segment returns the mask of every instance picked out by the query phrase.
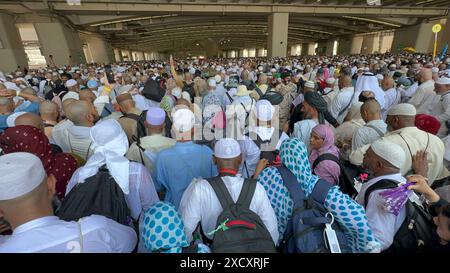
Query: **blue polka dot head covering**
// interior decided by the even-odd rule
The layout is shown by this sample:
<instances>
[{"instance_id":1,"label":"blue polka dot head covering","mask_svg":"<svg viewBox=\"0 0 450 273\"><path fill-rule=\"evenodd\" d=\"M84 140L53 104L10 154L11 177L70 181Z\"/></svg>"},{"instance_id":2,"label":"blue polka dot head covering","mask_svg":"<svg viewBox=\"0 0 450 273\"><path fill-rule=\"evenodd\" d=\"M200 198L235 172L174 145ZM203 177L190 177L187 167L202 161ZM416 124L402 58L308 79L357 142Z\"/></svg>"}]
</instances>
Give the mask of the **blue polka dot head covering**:
<instances>
[{"instance_id":1,"label":"blue polka dot head covering","mask_svg":"<svg viewBox=\"0 0 450 273\"><path fill-rule=\"evenodd\" d=\"M172 204L164 202L156 202L144 215L144 221L142 235L145 247L152 252L173 253L181 253L183 247L189 246L184 231L184 225L178 212Z\"/></svg>"},{"instance_id":2,"label":"blue polka dot head covering","mask_svg":"<svg viewBox=\"0 0 450 273\"><path fill-rule=\"evenodd\" d=\"M281 146L280 151L280 157L283 164L285 166L294 174L306 196L310 195L315 185L318 180L318 177L312 174L310 163L308 159L308 154L307 149L305 145L300 139L295 138L291 138L284 141Z\"/></svg>"}]
</instances>

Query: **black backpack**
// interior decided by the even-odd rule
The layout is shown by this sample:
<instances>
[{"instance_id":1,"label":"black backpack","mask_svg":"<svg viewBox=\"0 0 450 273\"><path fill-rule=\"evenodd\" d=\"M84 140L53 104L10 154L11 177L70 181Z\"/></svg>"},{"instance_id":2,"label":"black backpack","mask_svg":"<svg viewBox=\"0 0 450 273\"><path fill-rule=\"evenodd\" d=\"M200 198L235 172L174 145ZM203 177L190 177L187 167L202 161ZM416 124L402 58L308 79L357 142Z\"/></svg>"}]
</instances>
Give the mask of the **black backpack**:
<instances>
[{"instance_id":1,"label":"black backpack","mask_svg":"<svg viewBox=\"0 0 450 273\"><path fill-rule=\"evenodd\" d=\"M146 98L153 101L157 102L161 102L162 99L165 95L165 89L161 86L163 86L163 81L155 80L151 78L149 78L146 83L145 82L144 88L142 91L142 95Z\"/></svg>"},{"instance_id":2,"label":"black backpack","mask_svg":"<svg viewBox=\"0 0 450 273\"><path fill-rule=\"evenodd\" d=\"M432 245L433 237L433 231L434 223L431 215L423 208L414 202L407 200L405 206L406 212L406 216L404 221L395 235L392 245L386 250L384 252L392 253L409 252L419 252L424 251ZM368 203L370 194L374 191L378 190L396 188L398 185L396 181L383 179L370 186L366 191L364 197L365 208Z\"/></svg>"},{"instance_id":3,"label":"black backpack","mask_svg":"<svg viewBox=\"0 0 450 273\"><path fill-rule=\"evenodd\" d=\"M288 168L282 166L277 168L290 195L294 203L292 215L286 228L280 248L286 253L331 253L330 248L325 240L324 235L325 224L331 224L331 218L327 216L328 211L324 206L325 199L330 189L333 185L324 180L319 179L309 197L307 197L301 188L296 178ZM335 232L342 253L350 252L345 235L338 223L334 221L331 226Z\"/></svg>"},{"instance_id":4,"label":"black backpack","mask_svg":"<svg viewBox=\"0 0 450 273\"><path fill-rule=\"evenodd\" d=\"M268 160L270 164L272 164L279 161L279 150L276 150L275 147L277 143L276 142L274 147L270 147L268 148L273 148L273 150L265 151L261 151L260 155L260 159L266 159ZM259 135L253 132L251 132L247 134L247 135L256 145L260 150L263 144L264 145L269 145L272 141L272 137L270 140L264 141L259 137ZM283 133L283 132L284 131L280 130L278 132L278 141Z\"/></svg>"},{"instance_id":5,"label":"black backpack","mask_svg":"<svg viewBox=\"0 0 450 273\"><path fill-rule=\"evenodd\" d=\"M279 93L280 92L270 91L265 91L267 92L263 94L261 90L257 87L255 87L256 92L257 92L260 97L259 100L267 100L273 105L278 105L283 101L284 97L284 96Z\"/></svg>"},{"instance_id":6,"label":"black backpack","mask_svg":"<svg viewBox=\"0 0 450 273\"><path fill-rule=\"evenodd\" d=\"M136 141L139 145L140 143L140 138L147 136L147 131L145 125L147 110L145 110L139 115L131 113L128 113L121 117L119 118L129 118L135 120L137 124L137 135L133 135L132 137L133 141Z\"/></svg>"},{"instance_id":7,"label":"black backpack","mask_svg":"<svg viewBox=\"0 0 450 273\"><path fill-rule=\"evenodd\" d=\"M77 221L81 218L95 214L107 217L121 224L128 225L131 221L131 215L125 199L125 195L120 187L111 175L105 165L98 169L97 174L86 179L84 183L78 183L69 193L64 199L56 214L61 219L67 221Z\"/></svg>"},{"instance_id":8,"label":"black backpack","mask_svg":"<svg viewBox=\"0 0 450 273\"><path fill-rule=\"evenodd\" d=\"M216 229L211 247L212 253L276 253L275 245L269 232L260 217L254 212L249 209L250 204L256 188L256 181L248 179L244 181L239 198L235 204L224 183L220 177L209 178L208 181L215 192L220 202L223 209L217 220L216 227L225 226L225 229Z\"/></svg>"},{"instance_id":9,"label":"black backpack","mask_svg":"<svg viewBox=\"0 0 450 273\"><path fill-rule=\"evenodd\" d=\"M312 166L312 171L315 175L315 169L319 163L323 161L328 160L332 161L338 164L340 167L339 187L342 192L349 195L350 197L354 198L358 193L354 186L354 178L358 178L363 172L362 168L355 166L351 164L347 161L340 159L334 155L329 153L326 153L319 156L314 162Z\"/></svg>"}]
</instances>

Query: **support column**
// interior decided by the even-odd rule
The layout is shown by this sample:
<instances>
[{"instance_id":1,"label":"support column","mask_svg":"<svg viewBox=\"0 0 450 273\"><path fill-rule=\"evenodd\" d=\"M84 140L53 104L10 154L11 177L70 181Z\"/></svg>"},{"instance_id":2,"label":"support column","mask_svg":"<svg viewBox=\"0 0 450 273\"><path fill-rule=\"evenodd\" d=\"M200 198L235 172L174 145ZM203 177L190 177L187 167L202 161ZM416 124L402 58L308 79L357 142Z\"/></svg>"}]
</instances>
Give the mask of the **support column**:
<instances>
[{"instance_id":1,"label":"support column","mask_svg":"<svg viewBox=\"0 0 450 273\"><path fill-rule=\"evenodd\" d=\"M80 34L80 38L83 44L87 44L92 57L92 61L96 63L103 63L107 64L112 63L115 59L115 55L112 48L110 44L104 40L102 36L92 34L88 35L84 34Z\"/></svg>"},{"instance_id":2,"label":"support column","mask_svg":"<svg viewBox=\"0 0 450 273\"><path fill-rule=\"evenodd\" d=\"M338 54L341 55L349 55L351 51L352 41L351 37L346 37L348 38L344 38L338 39Z\"/></svg>"},{"instance_id":3,"label":"support column","mask_svg":"<svg viewBox=\"0 0 450 273\"><path fill-rule=\"evenodd\" d=\"M302 43L301 55L304 56L308 55L308 47L309 47L308 43Z\"/></svg>"},{"instance_id":4,"label":"support column","mask_svg":"<svg viewBox=\"0 0 450 273\"><path fill-rule=\"evenodd\" d=\"M79 34L76 30L73 30L63 24L55 22L56 23L35 23L34 26L40 42L44 56L48 64L51 65L61 66L70 64L74 65L87 62L85 58L82 45ZM53 57L49 58L51 54Z\"/></svg>"},{"instance_id":5,"label":"support column","mask_svg":"<svg viewBox=\"0 0 450 273\"><path fill-rule=\"evenodd\" d=\"M403 48L408 47L414 47L417 52L424 53L430 53L433 51L434 37L434 33L432 33L432 26L440 21L435 21L437 22L422 23L418 25L407 27L401 28L396 30L394 35L394 39L392 47L392 52L395 53L400 52Z\"/></svg>"},{"instance_id":6,"label":"support column","mask_svg":"<svg viewBox=\"0 0 450 273\"><path fill-rule=\"evenodd\" d=\"M122 52L120 49L114 49L115 59L116 62L121 62L123 61Z\"/></svg>"},{"instance_id":7,"label":"support column","mask_svg":"<svg viewBox=\"0 0 450 273\"><path fill-rule=\"evenodd\" d=\"M15 25L14 18L7 14L0 13L0 70L4 72L11 72L15 70L19 67L22 69L28 65L26 56L19 32Z\"/></svg>"},{"instance_id":8,"label":"support column","mask_svg":"<svg viewBox=\"0 0 450 273\"><path fill-rule=\"evenodd\" d=\"M268 57L286 57L287 53L288 29L289 17L289 13L274 13L268 16L268 34L269 32L267 43Z\"/></svg>"},{"instance_id":9,"label":"support column","mask_svg":"<svg viewBox=\"0 0 450 273\"><path fill-rule=\"evenodd\" d=\"M361 54L361 50L364 38L362 37L364 36L354 36L352 39L350 50L350 53L353 54Z\"/></svg>"},{"instance_id":10,"label":"support column","mask_svg":"<svg viewBox=\"0 0 450 273\"><path fill-rule=\"evenodd\" d=\"M315 43L313 42L311 43L309 43L308 46L308 54L306 55L314 55L315 53Z\"/></svg>"}]
</instances>

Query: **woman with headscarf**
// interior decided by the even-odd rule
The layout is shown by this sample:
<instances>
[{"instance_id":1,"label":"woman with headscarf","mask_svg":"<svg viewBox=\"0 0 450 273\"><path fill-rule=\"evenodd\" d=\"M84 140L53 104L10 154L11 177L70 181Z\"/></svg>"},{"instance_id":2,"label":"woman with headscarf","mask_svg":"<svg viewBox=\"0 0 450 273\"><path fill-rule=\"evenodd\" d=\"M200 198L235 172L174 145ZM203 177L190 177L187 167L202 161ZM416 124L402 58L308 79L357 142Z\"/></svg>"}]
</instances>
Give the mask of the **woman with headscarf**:
<instances>
[{"instance_id":1,"label":"woman with headscarf","mask_svg":"<svg viewBox=\"0 0 450 273\"><path fill-rule=\"evenodd\" d=\"M124 156L129 147L127 136L120 125L116 120L110 119L98 122L95 126L90 129L90 134L92 142L92 149L94 153L88 160L85 165L77 170L73 175L67 186L66 195L79 183L84 183L87 178L94 176L103 165L106 165L109 172L123 192L132 217L135 221L139 221L140 226L142 223L142 216L144 212L159 200L152 178L147 169L142 164L135 162L131 162ZM141 242L138 249L142 248Z\"/></svg>"},{"instance_id":2,"label":"woman with headscarf","mask_svg":"<svg viewBox=\"0 0 450 273\"><path fill-rule=\"evenodd\" d=\"M77 162L74 157L69 154L62 153L54 154L48 139L44 133L39 129L35 127L26 125L21 125L9 128L0 136L0 146L4 153L25 152L31 153L40 158L48 176L52 174L56 177L56 193L59 199L63 199L65 195L67 185L69 180L78 167Z\"/></svg>"},{"instance_id":3,"label":"woman with headscarf","mask_svg":"<svg viewBox=\"0 0 450 273\"><path fill-rule=\"evenodd\" d=\"M367 218L363 207L357 203L347 195L342 193L337 186L333 186L329 191L324 203L324 207L331 212L343 230L346 236L348 245L353 252L369 252L378 249L379 244L375 239L373 233L368 224ZM264 169L258 177L258 183L263 185L267 193L272 206L276 214L278 222L278 229L281 241L290 219L292 215L294 204L288 190L283 181L280 172L274 167L269 167ZM281 146L280 155L283 165L289 169L297 179L300 187L307 197L310 196L319 178L311 173L311 170L306 147L299 139L292 138L283 142Z\"/></svg>"},{"instance_id":4,"label":"woman with headscarf","mask_svg":"<svg viewBox=\"0 0 450 273\"><path fill-rule=\"evenodd\" d=\"M310 143L310 148L311 152L309 156L309 160L311 164L312 172L328 182L335 185L339 184L339 179L341 171L340 169L340 165L333 161L328 159L320 159L318 158L326 154L330 154L337 159L339 158L339 152L338 148L334 144L334 134L332 129L326 125L319 124L312 129ZM318 163L316 163L316 159L321 161ZM316 165L314 169L314 165Z\"/></svg>"},{"instance_id":5,"label":"woman with headscarf","mask_svg":"<svg viewBox=\"0 0 450 273\"><path fill-rule=\"evenodd\" d=\"M174 206L169 203L160 201L155 204L148 210L144 213L144 223L140 231L146 252L161 253L180 253L184 252L205 253L210 253L210 249L204 244L195 244L190 248L186 237L183 223L180 215Z\"/></svg>"}]
</instances>

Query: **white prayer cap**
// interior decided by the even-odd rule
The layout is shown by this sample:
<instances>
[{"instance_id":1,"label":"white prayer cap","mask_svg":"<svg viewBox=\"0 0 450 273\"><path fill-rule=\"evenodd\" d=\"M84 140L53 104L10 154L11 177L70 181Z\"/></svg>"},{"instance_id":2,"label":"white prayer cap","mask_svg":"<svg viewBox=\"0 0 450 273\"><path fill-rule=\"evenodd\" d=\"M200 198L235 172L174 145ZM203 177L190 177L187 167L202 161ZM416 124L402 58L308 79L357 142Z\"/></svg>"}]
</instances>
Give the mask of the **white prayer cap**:
<instances>
[{"instance_id":1,"label":"white prayer cap","mask_svg":"<svg viewBox=\"0 0 450 273\"><path fill-rule=\"evenodd\" d=\"M73 79L71 79L67 81L66 84L67 87L72 87L76 85L77 85L77 81Z\"/></svg>"},{"instance_id":2,"label":"white prayer cap","mask_svg":"<svg viewBox=\"0 0 450 273\"><path fill-rule=\"evenodd\" d=\"M376 154L393 165L394 166L400 169L403 167L405 161L406 155L405 157L405 152L402 147L397 144L387 140L379 139L374 142L370 146L374 152Z\"/></svg>"},{"instance_id":3,"label":"white prayer cap","mask_svg":"<svg viewBox=\"0 0 450 273\"><path fill-rule=\"evenodd\" d=\"M72 99L79 100L79 94L75 92L67 92L69 93L65 94L62 100L62 102L63 102L68 99Z\"/></svg>"},{"instance_id":4,"label":"white prayer cap","mask_svg":"<svg viewBox=\"0 0 450 273\"><path fill-rule=\"evenodd\" d=\"M264 70L263 66L258 66L258 71L262 72Z\"/></svg>"},{"instance_id":5,"label":"white prayer cap","mask_svg":"<svg viewBox=\"0 0 450 273\"><path fill-rule=\"evenodd\" d=\"M182 98L187 100L190 101L191 101L191 97L189 93L187 91L183 91L182 94Z\"/></svg>"},{"instance_id":6,"label":"white prayer cap","mask_svg":"<svg viewBox=\"0 0 450 273\"><path fill-rule=\"evenodd\" d=\"M211 78L213 79L209 79L208 84L210 87L216 87L216 82L215 78Z\"/></svg>"},{"instance_id":7,"label":"white prayer cap","mask_svg":"<svg viewBox=\"0 0 450 273\"><path fill-rule=\"evenodd\" d=\"M435 83L441 85L446 85L450 84L450 78L446 77L442 77L438 79L437 79Z\"/></svg>"},{"instance_id":8,"label":"white prayer cap","mask_svg":"<svg viewBox=\"0 0 450 273\"><path fill-rule=\"evenodd\" d=\"M272 120L275 110L275 109L271 103L267 100L263 99L264 100L259 100L256 104L256 116L259 120L264 121L268 121Z\"/></svg>"},{"instance_id":9,"label":"white prayer cap","mask_svg":"<svg viewBox=\"0 0 450 273\"><path fill-rule=\"evenodd\" d=\"M215 143L214 149L214 153L215 157L223 159L229 159L238 157L241 153L240 145L239 144L235 139L229 138L223 138L219 140Z\"/></svg>"},{"instance_id":10,"label":"white prayer cap","mask_svg":"<svg viewBox=\"0 0 450 273\"><path fill-rule=\"evenodd\" d=\"M220 75L216 75L214 78L216 82L216 83L220 83L222 81L222 77Z\"/></svg>"},{"instance_id":11,"label":"white prayer cap","mask_svg":"<svg viewBox=\"0 0 450 273\"><path fill-rule=\"evenodd\" d=\"M130 91L133 87L133 85L129 84L130 85L125 85L120 87L118 91L120 95L121 94L126 93Z\"/></svg>"},{"instance_id":12,"label":"white prayer cap","mask_svg":"<svg viewBox=\"0 0 450 273\"><path fill-rule=\"evenodd\" d=\"M398 66L396 64L393 64L389 65L389 68L395 68Z\"/></svg>"},{"instance_id":13,"label":"white prayer cap","mask_svg":"<svg viewBox=\"0 0 450 273\"><path fill-rule=\"evenodd\" d=\"M36 156L30 153L20 152L3 155L0 158L0 172L2 175L2 179L0 179L0 200L2 201L14 199L22 196L32 191L41 184L46 176L44 168L40 159Z\"/></svg>"},{"instance_id":14,"label":"white prayer cap","mask_svg":"<svg viewBox=\"0 0 450 273\"><path fill-rule=\"evenodd\" d=\"M189 73L193 75L193 73L194 75L196 70L194 68L190 68L189 71Z\"/></svg>"},{"instance_id":15,"label":"white prayer cap","mask_svg":"<svg viewBox=\"0 0 450 273\"><path fill-rule=\"evenodd\" d=\"M273 73L276 73L277 70L274 68L273 67L270 71Z\"/></svg>"},{"instance_id":16,"label":"white prayer cap","mask_svg":"<svg viewBox=\"0 0 450 273\"><path fill-rule=\"evenodd\" d=\"M406 116L416 116L417 112L415 107L411 104L407 103L401 103L391 107L387 114L389 116L399 116L397 115Z\"/></svg>"},{"instance_id":17,"label":"white prayer cap","mask_svg":"<svg viewBox=\"0 0 450 273\"><path fill-rule=\"evenodd\" d=\"M173 122L173 126L177 131L182 132L187 132L191 130L194 126L195 122L195 118L194 114L191 110L183 108L175 111L172 115Z\"/></svg>"},{"instance_id":18,"label":"white prayer cap","mask_svg":"<svg viewBox=\"0 0 450 273\"><path fill-rule=\"evenodd\" d=\"M244 85L239 85L237 89L236 97L237 96L245 96L250 95L251 91L248 91L247 87Z\"/></svg>"},{"instance_id":19,"label":"white prayer cap","mask_svg":"<svg viewBox=\"0 0 450 273\"><path fill-rule=\"evenodd\" d=\"M434 67L430 70L432 70L432 73L438 73L439 72L439 68L435 67Z\"/></svg>"},{"instance_id":20,"label":"white prayer cap","mask_svg":"<svg viewBox=\"0 0 450 273\"><path fill-rule=\"evenodd\" d=\"M182 96L182 92L181 88L177 87L175 87L171 92L173 96L174 96L178 99L180 99Z\"/></svg>"},{"instance_id":21,"label":"white prayer cap","mask_svg":"<svg viewBox=\"0 0 450 273\"><path fill-rule=\"evenodd\" d=\"M27 113L28 112L16 112L8 116L6 122L7 122L7 126L10 127L14 127L15 125L15 120L20 116Z\"/></svg>"},{"instance_id":22,"label":"white prayer cap","mask_svg":"<svg viewBox=\"0 0 450 273\"><path fill-rule=\"evenodd\" d=\"M328 84L334 84L335 80L333 77L331 77L327 79L326 82Z\"/></svg>"},{"instance_id":23,"label":"white prayer cap","mask_svg":"<svg viewBox=\"0 0 450 273\"><path fill-rule=\"evenodd\" d=\"M305 84L305 87L311 88L315 88L315 83L311 81L307 81Z\"/></svg>"},{"instance_id":24,"label":"white prayer cap","mask_svg":"<svg viewBox=\"0 0 450 273\"><path fill-rule=\"evenodd\" d=\"M385 77L381 74L377 74L376 76L378 80L383 80L384 78Z\"/></svg>"}]
</instances>

